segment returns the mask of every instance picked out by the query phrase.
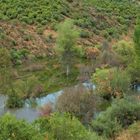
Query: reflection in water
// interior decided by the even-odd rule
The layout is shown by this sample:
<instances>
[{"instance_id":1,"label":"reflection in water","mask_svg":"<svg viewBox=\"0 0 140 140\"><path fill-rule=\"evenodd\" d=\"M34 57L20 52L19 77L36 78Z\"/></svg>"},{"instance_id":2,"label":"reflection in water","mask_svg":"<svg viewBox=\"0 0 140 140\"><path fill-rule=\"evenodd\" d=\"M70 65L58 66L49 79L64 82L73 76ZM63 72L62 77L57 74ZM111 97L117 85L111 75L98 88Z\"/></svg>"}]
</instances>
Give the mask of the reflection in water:
<instances>
[{"instance_id":1,"label":"reflection in water","mask_svg":"<svg viewBox=\"0 0 140 140\"><path fill-rule=\"evenodd\" d=\"M15 116L16 116L16 118L20 119L24 119L30 122L34 121L35 119L39 117L39 114L37 110L38 109L32 108L22 107L24 108L16 109L6 109L6 113L7 112Z\"/></svg>"}]
</instances>

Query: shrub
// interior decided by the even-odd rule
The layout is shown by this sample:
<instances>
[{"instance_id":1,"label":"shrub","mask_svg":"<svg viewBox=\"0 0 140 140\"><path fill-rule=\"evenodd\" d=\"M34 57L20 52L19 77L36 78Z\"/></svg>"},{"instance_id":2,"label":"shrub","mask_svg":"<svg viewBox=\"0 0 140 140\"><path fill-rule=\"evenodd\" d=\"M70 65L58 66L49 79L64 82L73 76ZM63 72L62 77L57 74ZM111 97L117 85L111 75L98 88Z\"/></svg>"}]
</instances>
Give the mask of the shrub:
<instances>
[{"instance_id":1,"label":"shrub","mask_svg":"<svg viewBox=\"0 0 140 140\"><path fill-rule=\"evenodd\" d=\"M43 138L36 129L31 126L31 124L29 124L22 120L16 120L16 118L7 114L8 115L5 115L1 117L0 118L0 140L43 140Z\"/></svg>"},{"instance_id":2,"label":"shrub","mask_svg":"<svg viewBox=\"0 0 140 140\"><path fill-rule=\"evenodd\" d=\"M81 85L82 86L77 86L79 87L65 89L63 94L58 98L56 105L56 109L61 112L68 112L79 118L83 123L88 123L93 117L96 106L96 99L93 93L88 91Z\"/></svg>"},{"instance_id":3,"label":"shrub","mask_svg":"<svg viewBox=\"0 0 140 140\"><path fill-rule=\"evenodd\" d=\"M126 71L124 71L114 68L111 69L97 69L95 73L93 74L92 79L93 83L97 84L96 85L96 93L103 97L103 98L107 99L111 99L113 97L122 97L128 90L129 92L130 80L129 76Z\"/></svg>"},{"instance_id":4,"label":"shrub","mask_svg":"<svg viewBox=\"0 0 140 140\"><path fill-rule=\"evenodd\" d=\"M133 99L134 100L127 98L129 99L123 99L117 100L114 102L113 102L112 106L108 108L105 112L101 113L97 119L92 122L92 126L93 130L99 134L102 134L108 137L112 137L113 136L121 130L121 128L127 128L136 121L139 121L140 119L140 103L137 101Z\"/></svg>"},{"instance_id":5,"label":"shrub","mask_svg":"<svg viewBox=\"0 0 140 140\"><path fill-rule=\"evenodd\" d=\"M117 54L121 57L121 61L122 61L125 67L127 66L134 61L135 53L133 45L131 42L127 42L123 40L121 41L120 41L116 44L113 46L113 48Z\"/></svg>"},{"instance_id":6,"label":"shrub","mask_svg":"<svg viewBox=\"0 0 140 140\"><path fill-rule=\"evenodd\" d=\"M27 57L29 53L26 49L23 49L19 50L13 49L11 52L11 58L12 62L16 65L18 65L22 64L23 60L25 60Z\"/></svg>"},{"instance_id":7,"label":"shrub","mask_svg":"<svg viewBox=\"0 0 140 140\"><path fill-rule=\"evenodd\" d=\"M89 32L83 31L80 32L80 37L83 38L89 38L90 36Z\"/></svg>"},{"instance_id":8,"label":"shrub","mask_svg":"<svg viewBox=\"0 0 140 140\"><path fill-rule=\"evenodd\" d=\"M8 108L19 108L23 106L24 105L24 101L22 99L15 91L11 91L11 92L8 97L7 103L6 104Z\"/></svg>"},{"instance_id":9,"label":"shrub","mask_svg":"<svg viewBox=\"0 0 140 140\"><path fill-rule=\"evenodd\" d=\"M47 23L48 22L59 21L63 19L63 14L61 13L65 13L66 9L68 9L68 5L65 1L57 0L53 1L45 0L38 1L38 0L33 1L29 0L25 0L20 2L17 0L16 0L13 2L12 2L10 0L6 1L2 1L1 4L1 10L2 10L1 14L1 18L4 20L6 15L7 19L17 19L28 24L34 24L32 23L39 24L41 23L43 25Z\"/></svg>"},{"instance_id":10,"label":"shrub","mask_svg":"<svg viewBox=\"0 0 140 140\"><path fill-rule=\"evenodd\" d=\"M60 140L100 140L102 139L95 134L94 133L92 134L87 130L84 127L76 118L66 113L63 114L57 113L54 114L53 113L50 117L46 118L38 119L40 120L35 121L34 125L43 133L41 134L45 134L45 129L46 129L48 139L55 140L55 139ZM43 130L42 132L42 128L45 128Z\"/></svg>"},{"instance_id":11,"label":"shrub","mask_svg":"<svg viewBox=\"0 0 140 140\"><path fill-rule=\"evenodd\" d=\"M33 75L34 76L32 76L25 80L17 80L14 84L15 90L19 95L19 96L23 98L34 97L39 96L41 92L42 93L44 90L44 88L42 84L38 79L38 78Z\"/></svg>"}]
</instances>

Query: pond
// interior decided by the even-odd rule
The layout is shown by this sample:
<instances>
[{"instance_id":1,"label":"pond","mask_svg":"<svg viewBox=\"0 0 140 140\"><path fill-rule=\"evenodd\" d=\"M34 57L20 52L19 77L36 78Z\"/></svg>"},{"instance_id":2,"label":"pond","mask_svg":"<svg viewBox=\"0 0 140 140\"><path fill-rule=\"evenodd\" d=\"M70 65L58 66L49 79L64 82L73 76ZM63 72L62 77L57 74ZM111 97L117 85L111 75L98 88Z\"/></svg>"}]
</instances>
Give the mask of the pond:
<instances>
[{"instance_id":1,"label":"pond","mask_svg":"<svg viewBox=\"0 0 140 140\"><path fill-rule=\"evenodd\" d=\"M40 98L36 98L35 101L37 104L37 106L35 107L31 107L30 101L29 99L25 101L25 103L24 107L20 108L10 109L5 107L6 101L8 97L3 95L0 95L0 116L5 115L3 114L9 113L15 116L16 116L16 118L20 119L24 119L28 121L29 122L31 122L38 118L40 116L39 109L42 106L48 103L53 103L51 104L55 105L57 99L62 93L63 95L63 90L58 91L53 93L51 93L46 96ZM83 83L83 85L87 88L91 88L91 85L93 89L95 89L95 85L88 83ZM138 88L138 92L140 93L140 85Z\"/></svg>"},{"instance_id":2,"label":"pond","mask_svg":"<svg viewBox=\"0 0 140 140\"><path fill-rule=\"evenodd\" d=\"M46 96L40 98L36 98L35 101L37 103L36 107L32 107L30 101L30 99L26 100L25 103L24 107L20 108L10 109L5 106L6 102L8 98L7 96L1 95L0 96L0 116L5 115L3 114L9 113L15 116L16 116L16 118L20 119L24 119L28 121L28 122L32 122L33 121L37 118L38 118L40 114L39 111L39 107L40 107L46 104L52 102L50 103L55 104L56 101L59 95L60 96L62 93L62 91L57 91L59 92L52 93Z\"/></svg>"}]
</instances>

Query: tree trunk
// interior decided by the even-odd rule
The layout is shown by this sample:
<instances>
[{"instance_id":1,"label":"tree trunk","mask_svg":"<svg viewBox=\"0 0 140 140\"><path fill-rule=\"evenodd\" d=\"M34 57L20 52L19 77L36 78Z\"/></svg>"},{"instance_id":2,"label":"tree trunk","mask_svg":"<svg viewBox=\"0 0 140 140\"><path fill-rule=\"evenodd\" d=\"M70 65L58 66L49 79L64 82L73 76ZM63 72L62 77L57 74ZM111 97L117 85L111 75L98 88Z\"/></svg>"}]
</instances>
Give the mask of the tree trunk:
<instances>
[{"instance_id":1,"label":"tree trunk","mask_svg":"<svg viewBox=\"0 0 140 140\"><path fill-rule=\"evenodd\" d=\"M70 72L70 68L68 64L66 67L66 74L68 78Z\"/></svg>"}]
</instances>

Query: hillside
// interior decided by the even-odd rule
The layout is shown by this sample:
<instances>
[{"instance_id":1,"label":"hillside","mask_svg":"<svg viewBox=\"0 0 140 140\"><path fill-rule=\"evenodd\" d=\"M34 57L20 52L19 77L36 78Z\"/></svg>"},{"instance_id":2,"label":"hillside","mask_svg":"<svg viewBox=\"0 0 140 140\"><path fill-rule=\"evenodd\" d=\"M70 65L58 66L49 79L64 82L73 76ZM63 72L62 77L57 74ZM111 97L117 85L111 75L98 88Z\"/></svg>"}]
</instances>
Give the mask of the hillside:
<instances>
[{"instance_id":1,"label":"hillside","mask_svg":"<svg viewBox=\"0 0 140 140\"><path fill-rule=\"evenodd\" d=\"M51 52L52 46L55 46L56 35L54 35L56 31L58 23L63 21L68 18L73 19L75 24L80 31L80 36L79 45L86 46L92 46L96 45L100 43L105 39L109 40L117 40L123 36L131 36L135 24L136 18L139 12L139 7L138 3L134 1L130 1L126 0L120 1L115 0L115 1L108 0L104 1L100 0L100 3L96 0L82 0L78 1L66 0L57 0L53 1L45 0L37 0L33 2L30 0L23 0L22 2L18 0L10 1L12 0L3 0L0 4L0 33L2 45L10 48L14 48L31 50L32 53L40 55L47 55L44 52L48 53L48 48Z\"/></svg>"}]
</instances>

